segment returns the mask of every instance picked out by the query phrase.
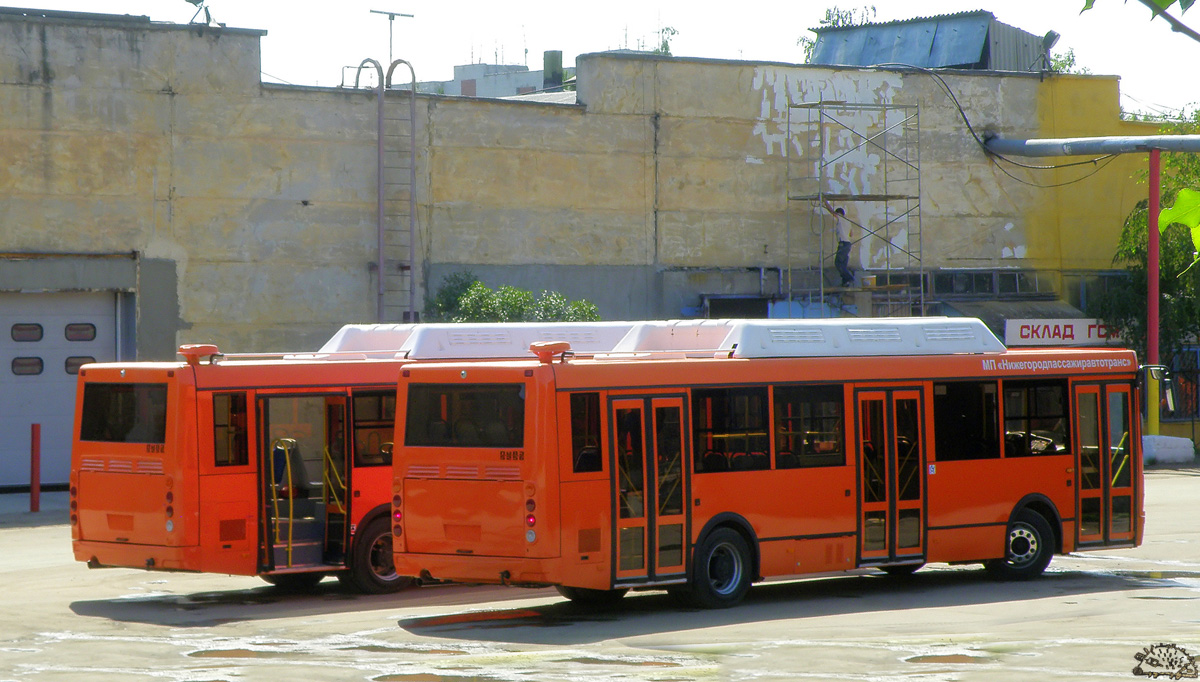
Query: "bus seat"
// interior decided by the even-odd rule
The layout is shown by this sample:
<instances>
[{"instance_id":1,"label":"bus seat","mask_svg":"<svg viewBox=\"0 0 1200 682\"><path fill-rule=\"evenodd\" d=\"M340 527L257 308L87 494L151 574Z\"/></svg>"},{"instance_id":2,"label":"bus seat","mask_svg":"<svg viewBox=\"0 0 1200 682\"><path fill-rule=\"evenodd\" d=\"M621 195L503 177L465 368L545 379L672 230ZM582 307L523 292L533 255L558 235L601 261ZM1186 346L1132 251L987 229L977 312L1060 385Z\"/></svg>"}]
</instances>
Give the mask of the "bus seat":
<instances>
[{"instance_id":1,"label":"bus seat","mask_svg":"<svg viewBox=\"0 0 1200 682\"><path fill-rule=\"evenodd\" d=\"M785 451L777 453L776 464L777 469L783 469L798 468L799 463L796 454Z\"/></svg>"},{"instance_id":2,"label":"bus seat","mask_svg":"<svg viewBox=\"0 0 1200 682\"><path fill-rule=\"evenodd\" d=\"M740 471L751 470L753 467L753 457L745 453L736 453L731 456L729 469L733 471Z\"/></svg>"},{"instance_id":3,"label":"bus seat","mask_svg":"<svg viewBox=\"0 0 1200 682\"><path fill-rule=\"evenodd\" d=\"M502 422L495 420L486 423L483 430L483 437L487 445L496 446L508 445L510 437L507 429Z\"/></svg>"},{"instance_id":4,"label":"bus seat","mask_svg":"<svg viewBox=\"0 0 1200 682\"><path fill-rule=\"evenodd\" d=\"M282 444L277 444L272 454L272 459L274 463L274 482L280 497L288 497L299 498L306 497L308 493L308 483L299 445L295 445L288 449ZM288 474L288 464L290 460L291 484L289 487Z\"/></svg>"},{"instance_id":5,"label":"bus seat","mask_svg":"<svg viewBox=\"0 0 1200 682\"><path fill-rule=\"evenodd\" d=\"M770 458L766 453L760 452L754 452L749 455L751 461L752 469L757 470L765 470L770 468Z\"/></svg>"},{"instance_id":6,"label":"bus seat","mask_svg":"<svg viewBox=\"0 0 1200 682\"><path fill-rule=\"evenodd\" d=\"M429 423L428 428L428 435L430 443L443 444L449 441L449 426L444 420L437 420Z\"/></svg>"},{"instance_id":7,"label":"bus seat","mask_svg":"<svg viewBox=\"0 0 1200 682\"><path fill-rule=\"evenodd\" d=\"M454 425L454 440L457 444L464 445L478 444L480 440L479 430L476 424L469 420L458 420Z\"/></svg>"},{"instance_id":8,"label":"bus seat","mask_svg":"<svg viewBox=\"0 0 1200 682\"><path fill-rule=\"evenodd\" d=\"M587 446L580 449L575 455L573 466L576 473L589 472L596 472L602 470L602 463L599 448L594 446Z\"/></svg>"},{"instance_id":9,"label":"bus seat","mask_svg":"<svg viewBox=\"0 0 1200 682\"><path fill-rule=\"evenodd\" d=\"M725 471L729 470L729 463L724 454L713 451L709 451L704 455L703 462L703 470L706 472L712 472Z\"/></svg>"}]
</instances>

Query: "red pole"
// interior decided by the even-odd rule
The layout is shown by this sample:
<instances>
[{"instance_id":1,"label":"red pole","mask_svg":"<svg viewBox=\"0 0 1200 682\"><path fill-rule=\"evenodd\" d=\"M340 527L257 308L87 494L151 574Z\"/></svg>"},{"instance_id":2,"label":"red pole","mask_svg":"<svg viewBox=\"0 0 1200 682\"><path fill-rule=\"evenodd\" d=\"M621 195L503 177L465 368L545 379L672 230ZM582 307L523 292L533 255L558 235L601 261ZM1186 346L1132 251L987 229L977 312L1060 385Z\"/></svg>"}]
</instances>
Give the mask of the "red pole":
<instances>
[{"instance_id":1,"label":"red pole","mask_svg":"<svg viewBox=\"0 0 1200 682\"><path fill-rule=\"evenodd\" d=\"M30 491L30 512L38 512L40 509L40 424L31 424L31 450Z\"/></svg>"}]
</instances>

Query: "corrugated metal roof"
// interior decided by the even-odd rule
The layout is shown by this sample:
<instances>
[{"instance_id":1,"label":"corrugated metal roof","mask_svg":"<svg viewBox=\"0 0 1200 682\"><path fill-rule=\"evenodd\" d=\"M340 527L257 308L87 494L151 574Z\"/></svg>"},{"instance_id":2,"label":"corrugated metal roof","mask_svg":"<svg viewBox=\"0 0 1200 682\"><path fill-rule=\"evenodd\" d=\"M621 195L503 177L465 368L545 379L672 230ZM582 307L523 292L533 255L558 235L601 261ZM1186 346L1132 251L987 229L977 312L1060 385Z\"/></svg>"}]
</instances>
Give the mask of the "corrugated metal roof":
<instances>
[{"instance_id":1,"label":"corrugated metal roof","mask_svg":"<svg viewBox=\"0 0 1200 682\"><path fill-rule=\"evenodd\" d=\"M930 68L949 67L971 69L1010 70L1030 70L1041 53L1041 37L997 22L991 11L974 11L873 24L812 29L818 34L810 64L865 66L894 63Z\"/></svg>"}]
</instances>

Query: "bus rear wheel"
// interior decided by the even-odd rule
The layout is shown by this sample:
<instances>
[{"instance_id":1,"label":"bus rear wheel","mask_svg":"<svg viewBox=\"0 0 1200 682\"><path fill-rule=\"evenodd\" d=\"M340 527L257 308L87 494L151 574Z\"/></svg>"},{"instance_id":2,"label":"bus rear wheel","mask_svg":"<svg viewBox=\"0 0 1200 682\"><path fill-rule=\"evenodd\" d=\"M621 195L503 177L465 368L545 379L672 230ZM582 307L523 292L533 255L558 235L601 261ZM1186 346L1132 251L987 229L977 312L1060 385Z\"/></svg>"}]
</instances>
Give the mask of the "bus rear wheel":
<instances>
[{"instance_id":1,"label":"bus rear wheel","mask_svg":"<svg viewBox=\"0 0 1200 682\"><path fill-rule=\"evenodd\" d=\"M388 517L384 516L376 518L355 534L349 570L339 576L342 582L361 592L369 594L379 594L395 592L410 586L414 581L409 577L400 576L396 573L392 549L392 536Z\"/></svg>"},{"instance_id":2,"label":"bus rear wheel","mask_svg":"<svg viewBox=\"0 0 1200 682\"><path fill-rule=\"evenodd\" d=\"M627 593L628 589L613 589L609 590L573 587L556 585L556 589L562 596L575 603L591 606L608 606L618 603Z\"/></svg>"},{"instance_id":3,"label":"bus rear wheel","mask_svg":"<svg viewBox=\"0 0 1200 682\"><path fill-rule=\"evenodd\" d=\"M985 567L991 576L1000 580L1026 580L1042 574L1050 562L1054 553L1053 546L1054 535L1050 525L1043 516L1029 509L1022 509L1009 525L1007 531L1004 558L985 561Z\"/></svg>"},{"instance_id":4,"label":"bus rear wheel","mask_svg":"<svg viewBox=\"0 0 1200 682\"><path fill-rule=\"evenodd\" d=\"M709 533L697 549L688 587L669 590L671 594L686 604L706 608L727 608L739 603L744 597L751 584L752 561L749 547L744 537L738 532L730 528L718 528Z\"/></svg>"}]
</instances>

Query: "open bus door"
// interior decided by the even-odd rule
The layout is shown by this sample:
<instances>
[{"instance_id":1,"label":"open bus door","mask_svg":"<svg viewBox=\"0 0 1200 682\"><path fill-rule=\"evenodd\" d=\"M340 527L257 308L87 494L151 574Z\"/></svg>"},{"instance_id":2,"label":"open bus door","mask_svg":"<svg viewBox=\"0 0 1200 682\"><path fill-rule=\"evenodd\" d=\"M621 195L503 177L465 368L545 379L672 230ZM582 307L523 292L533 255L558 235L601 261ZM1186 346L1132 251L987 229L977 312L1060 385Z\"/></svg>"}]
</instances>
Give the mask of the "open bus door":
<instances>
[{"instance_id":1,"label":"open bus door","mask_svg":"<svg viewBox=\"0 0 1200 682\"><path fill-rule=\"evenodd\" d=\"M302 573L313 575L312 583L320 579L322 569L344 566L347 528L346 396L342 395L314 394L296 395L264 395L260 393L258 411L260 426L259 432L263 539L260 562L265 572L279 574Z\"/></svg>"},{"instance_id":2,"label":"open bus door","mask_svg":"<svg viewBox=\"0 0 1200 682\"><path fill-rule=\"evenodd\" d=\"M924 560L923 473L922 404L920 391L913 390L878 390L862 391L857 394L860 486L859 547L862 564L906 563L919 564Z\"/></svg>"},{"instance_id":3,"label":"open bus door","mask_svg":"<svg viewBox=\"0 0 1200 682\"><path fill-rule=\"evenodd\" d=\"M1134 468L1140 464L1132 458L1134 434L1131 429L1132 388L1128 383L1115 384L1075 384L1076 425L1078 429L1076 461L1078 487L1077 540L1080 545L1127 545L1134 543L1135 475Z\"/></svg>"},{"instance_id":4,"label":"open bus door","mask_svg":"<svg viewBox=\"0 0 1200 682\"><path fill-rule=\"evenodd\" d=\"M612 399L610 409L614 431L613 446L613 499L615 503L614 582L616 586L679 579L685 575L686 508L684 503L689 497L686 461L683 398L678 396Z\"/></svg>"}]
</instances>

